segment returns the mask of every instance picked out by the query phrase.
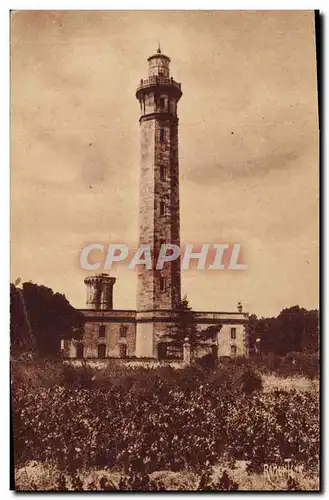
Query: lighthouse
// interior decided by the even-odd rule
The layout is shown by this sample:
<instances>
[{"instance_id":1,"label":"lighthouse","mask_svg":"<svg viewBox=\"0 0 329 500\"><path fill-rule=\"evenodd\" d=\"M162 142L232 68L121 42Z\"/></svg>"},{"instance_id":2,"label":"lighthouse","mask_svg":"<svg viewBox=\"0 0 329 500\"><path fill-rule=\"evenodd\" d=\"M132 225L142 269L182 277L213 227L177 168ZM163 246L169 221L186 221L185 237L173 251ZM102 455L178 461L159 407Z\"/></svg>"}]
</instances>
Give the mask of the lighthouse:
<instances>
[{"instance_id":1,"label":"lighthouse","mask_svg":"<svg viewBox=\"0 0 329 500\"><path fill-rule=\"evenodd\" d=\"M179 163L178 158L178 104L182 94L181 84L174 80L170 73L170 58L162 53L160 48L148 58L148 75L140 80L136 92L140 110L139 126L140 130L139 195L139 250L146 247L145 256L138 254L137 261L146 263L138 266L137 306L135 310L113 309L113 290L116 279L104 273L86 278L87 292L87 309L80 309L85 318L84 330L82 339L63 340L63 356L70 358L118 358L147 358L161 361L174 359L190 363L189 344L177 345L173 339L179 325L181 298L181 263L179 257L172 258L170 247L166 251L165 260L163 251L169 243L179 252L180 243ZM238 303L238 310L233 312L207 311L194 311L194 320L201 340L194 353L196 357L210 353L214 356L248 356L248 332L245 326L248 321L248 315ZM202 341L202 333L212 326L217 327L212 339L206 331ZM162 258L164 266L156 265Z\"/></svg>"},{"instance_id":2,"label":"lighthouse","mask_svg":"<svg viewBox=\"0 0 329 500\"><path fill-rule=\"evenodd\" d=\"M140 180L139 203L139 245L146 244L150 246L153 262L157 259L161 245L168 243L180 246L179 184L178 137L178 112L177 105L182 95L181 84L175 81L170 74L170 58L162 53L159 47L156 53L148 58L148 76L140 81L136 93L140 108ZM157 270L153 264L151 270L141 265L138 273L137 304L136 357L154 357L159 333L163 330L161 323L172 320L172 313L179 307L181 295L180 258L170 262L166 262L162 270Z\"/></svg>"}]
</instances>

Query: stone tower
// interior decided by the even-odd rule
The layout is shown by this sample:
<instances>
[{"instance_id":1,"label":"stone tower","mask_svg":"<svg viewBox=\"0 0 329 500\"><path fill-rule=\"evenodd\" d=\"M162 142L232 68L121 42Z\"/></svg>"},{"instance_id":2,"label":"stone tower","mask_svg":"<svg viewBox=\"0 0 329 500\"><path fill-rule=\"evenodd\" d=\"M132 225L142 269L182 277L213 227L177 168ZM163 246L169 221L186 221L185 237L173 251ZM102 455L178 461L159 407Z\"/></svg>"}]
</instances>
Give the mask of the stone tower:
<instances>
[{"instance_id":1,"label":"stone tower","mask_svg":"<svg viewBox=\"0 0 329 500\"><path fill-rule=\"evenodd\" d=\"M105 273L99 274L99 275L87 277L84 281L87 287L87 299L86 304L88 308L98 310L113 310L113 288L116 278L112 277Z\"/></svg>"},{"instance_id":2,"label":"stone tower","mask_svg":"<svg viewBox=\"0 0 329 500\"><path fill-rule=\"evenodd\" d=\"M178 308L181 296L180 259L165 264L162 270L156 270L155 266L161 245L167 243L180 246L179 197L178 133L177 103L182 95L181 84L174 81L170 74L170 58L161 53L160 47L156 53L148 58L149 68L148 77L140 81L136 94L140 104L141 115L140 119L141 137L139 219L139 244L150 244L153 260L152 271L141 265L138 276L136 356L156 357L157 327L154 321L159 311L172 311Z\"/></svg>"}]
</instances>

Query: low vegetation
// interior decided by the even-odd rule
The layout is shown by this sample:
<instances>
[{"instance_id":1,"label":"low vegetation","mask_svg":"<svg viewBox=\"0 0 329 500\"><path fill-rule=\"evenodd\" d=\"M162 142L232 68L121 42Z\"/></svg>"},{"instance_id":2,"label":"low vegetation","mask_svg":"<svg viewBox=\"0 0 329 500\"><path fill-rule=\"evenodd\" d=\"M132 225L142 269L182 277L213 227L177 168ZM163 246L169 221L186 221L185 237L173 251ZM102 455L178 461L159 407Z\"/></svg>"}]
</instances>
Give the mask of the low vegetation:
<instances>
[{"instance_id":1,"label":"low vegetation","mask_svg":"<svg viewBox=\"0 0 329 500\"><path fill-rule=\"evenodd\" d=\"M317 391L278 390L262 391L264 375L255 370L252 362L248 365L242 360L224 363L213 369L197 365L180 370L164 367L150 369L138 367L133 369L114 363L103 370L93 370L86 366L78 368L48 361L12 360L12 390L15 462L17 470L22 471L29 463L50 464L58 474L50 489L61 489L59 485L69 489L84 489L76 478L86 477L82 471L107 470L103 484L105 490L113 483L113 489L130 489L132 484L148 481L148 489L162 489L161 485L154 481L154 474L164 471L168 474L190 472L195 479L190 489L198 489L201 480L208 483L209 489L245 488L246 477L252 475L262 477L264 464L284 465L288 459L303 472L303 477L311 477L307 488L314 489L312 485L317 475L319 452L319 403ZM238 462L246 464L244 479L235 477ZM208 479L219 464L227 464L220 477ZM288 489L289 476L277 487ZM117 480L113 482L113 471L117 471ZM294 485L292 477L289 484L292 489ZM299 477L299 487L305 489Z\"/></svg>"}]
</instances>

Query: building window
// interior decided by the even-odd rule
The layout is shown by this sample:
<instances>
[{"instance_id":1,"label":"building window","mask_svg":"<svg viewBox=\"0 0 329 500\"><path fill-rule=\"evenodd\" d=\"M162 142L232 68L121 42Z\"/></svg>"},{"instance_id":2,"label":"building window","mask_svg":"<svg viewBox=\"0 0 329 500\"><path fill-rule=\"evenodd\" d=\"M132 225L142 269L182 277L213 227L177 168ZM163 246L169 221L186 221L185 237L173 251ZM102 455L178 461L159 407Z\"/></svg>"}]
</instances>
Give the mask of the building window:
<instances>
[{"instance_id":1,"label":"building window","mask_svg":"<svg viewBox=\"0 0 329 500\"><path fill-rule=\"evenodd\" d=\"M237 352L237 346L235 345L231 345L231 356L234 357L236 356Z\"/></svg>"},{"instance_id":2,"label":"building window","mask_svg":"<svg viewBox=\"0 0 329 500\"><path fill-rule=\"evenodd\" d=\"M78 343L77 345L76 343L76 358L81 359L84 357L84 345L82 343Z\"/></svg>"},{"instance_id":3,"label":"building window","mask_svg":"<svg viewBox=\"0 0 329 500\"><path fill-rule=\"evenodd\" d=\"M124 344L119 344L119 357L122 358L126 358L127 356L127 346Z\"/></svg>"},{"instance_id":4,"label":"building window","mask_svg":"<svg viewBox=\"0 0 329 500\"><path fill-rule=\"evenodd\" d=\"M237 328L233 327L231 329L231 339L234 340L236 339L236 329Z\"/></svg>"},{"instance_id":5,"label":"building window","mask_svg":"<svg viewBox=\"0 0 329 500\"><path fill-rule=\"evenodd\" d=\"M98 347L98 358L105 358L106 356L106 345L104 344L99 344Z\"/></svg>"},{"instance_id":6,"label":"building window","mask_svg":"<svg viewBox=\"0 0 329 500\"><path fill-rule=\"evenodd\" d=\"M106 329L105 325L100 325L99 328L99 336L100 338L104 338L105 336Z\"/></svg>"},{"instance_id":7,"label":"building window","mask_svg":"<svg viewBox=\"0 0 329 500\"><path fill-rule=\"evenodd\" d=\"M127 333L128 327L125 325L121 325L120 328L120 338L125 338L127 337Z\"/></svg>"},{"instance_id":8,"label":"building window","mask_svg":"<svg viewBox=\"0 0 329 500\"><path fill-rule=\"evenodd\" d=\"M160 109L163 110L165 109L165 100L164 98L160 98Z\"/></svg>"},{"instance_id":9,"label":"building window","mask_svg":"<svg viewBox=\"0 0 329 500\"><path fill-rule=\"evenodd\" d=\"M175 101L171 101L170 104L170 109L171 113L175 115L176 113L176 105Z\"/></svg>"},{"instance_id":10,"label":"building window","mask_svg":"<svg viewBox=\"0 0 329 500\"><path fill-rule=\"evenodd\" d=\"M160 180L165 180L166 174L166 170L165 166L161 165L163 166L160 166Z\"/></svg>"},{"instance_id":11,"label":"building window","mask_svg":"<svg viewBox=\"0 0 329 500\"><path fill-rule=\"evenodd\" d=\"M163 143L165 139L165 130L162 128L160 128L160 143Z\"/></svg>"},{"instance_id":12,"label":"building window","mask_svg":"<svg viewBox=\"0 0 329 500\"><path fill-rule=\"evenodd\" d=\"M165 205L164 201L161 201L160 204L160 216L164 216L165 214Z\"/></svg>"},{"instance_id":13,"label":"building window","mask_svg":"<svg viewBox=\"0 0 329 500\"><path fill-rule=\"evenodd\" d=\"M160 291L163 292L166 290L166 278L162 277L160 277Z\"/></svg>"}]
</instances>

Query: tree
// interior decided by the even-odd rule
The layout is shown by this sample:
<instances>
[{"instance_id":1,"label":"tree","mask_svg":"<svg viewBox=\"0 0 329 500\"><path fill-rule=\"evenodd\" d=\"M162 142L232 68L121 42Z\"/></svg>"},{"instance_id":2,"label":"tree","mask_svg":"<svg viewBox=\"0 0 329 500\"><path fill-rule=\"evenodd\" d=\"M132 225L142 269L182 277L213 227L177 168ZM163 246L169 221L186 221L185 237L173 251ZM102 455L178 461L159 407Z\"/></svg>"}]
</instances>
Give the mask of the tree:
<instances>
[{"instance_id":1,"label":"tree","mask_svg":"<svg viewBox=\"0 0 329 500\"><path fill-rule=\"evenodd\" d=\"M296 305L282 310L277 318L276 325L276 335L278 342L276 352L279 354L285 354L289 352L300 352L304 351L315 352L318 350L318 311L309 311Z\"/></svg>"},{"instance_id":2,"label":"tree","mask_svg":"<svg viewBox=\"0 0 329 500\"><path fill-rule=\"evenodd\" d=\"M263 317L258 320L257 332L257 336L260 340L259 348L260 352L268 354L272 352L276 352L277 340L275 326L276 318L272 317L265 318Z\"/></svg>"},{"instance_id":3,"label":"tree","mask_svg":"<svg viewBox=\"0 0 329 500\"><path fill-rule=\"evenodd\" d=\"M84 316L70 304L63 294L53 292L53 290L47 287L38 285L31 282L25 282L22 289L18 289L15 285L11 284L10 288L11 328L11 344L13 352L34 351L42 356L51 356L60 354L60 345L61 339L81 338L84 321Z\"/></svg>"},{"instance_id":4,"label":"tree","mask_svg":"<svg viewBox=\"0 0 329 500\"><path fill-rule=\"evenodd\" d=\"M183 343L185 340L187 338L191 344L194 344L197 339L198 331L194 312L190 306L186 295L184 297L181 301L178 311L177 322L177 326L176 341Z\"/></svg>"},{"instance_id":5,"label":"tree","mask_svg":"<svg viewBox=\"0 0 329 500\"><path fill-rule=\"evenodd\" d=\"M217 338L217 333L221 330L222 326L221 324L217 325L211 325L202 331L198 329L196 313L192 309L186 296L181 301L178 311L176 322L176 326L168 336L174 345L181 347L187 338L191 346L192 354L197 348L199 344L207 340Z\"/></svg>"},{"instance_id":6,"label":"tree","mask_svg":"<svg viewBox=\"0 0 329 500\"><path fill-rule=\"evenodd\" d=\"M253 348L258 337L260 340L260 352L267 354L272 353L276 355L283 356L290 352L318 352L319 344L319 312L316 310L307 310L296 305L288 308L283 309L277 317L267 318L258 318L254 315L250 315L247 327L250 341L250 347Z\"/></svg>"},{"instance_id":7,"label":"tree","mask_svg":"<svg viewBox=\"0 0 329 500\"><path fill-rule=\"evenodd\" d=\"M319 352L319 310L311 310L309 311L305 311L304 316L304 324L301 343L302 349L303 351L314 352Z\"/></svg>"},{"instance_id":8,"label":"tree","mask_svg":"<svg viewBox=\"0 0 329 500\"><path fill-rule=\"evenodd\" d=\"M259 337L259 331L258 329L259 321L256 315L254 314L250 314L247 322L246 327L247 336L249 344L248 346L249 348L249 352L252 353L257 352L257 340Z\"/></svg>"},{"instance_id":9,"label":"tree","mask_svg":"<svg viewBox=\"0 0 329 500\"><path fill-rule=\"evenodd\" d=\"M198 333L198 339L201 340L217 340L217 336L219 332L220 332L222 328L222 324L218 324L214 325L211 325L206 328Z\"/></svg>"},{"instance_id":10,"label":"tree","mask_svg":"<svg viewBox=\"0 0 329 500\"><path fill-rule=\"evenodd\" d=\"M23 294L23 291L12 284L10 284L10 325L11 347L11 351L15 353L18 352L35 351L34 340L30 332L30 324L26 313Z\"/></svg>"}]
</instances>

